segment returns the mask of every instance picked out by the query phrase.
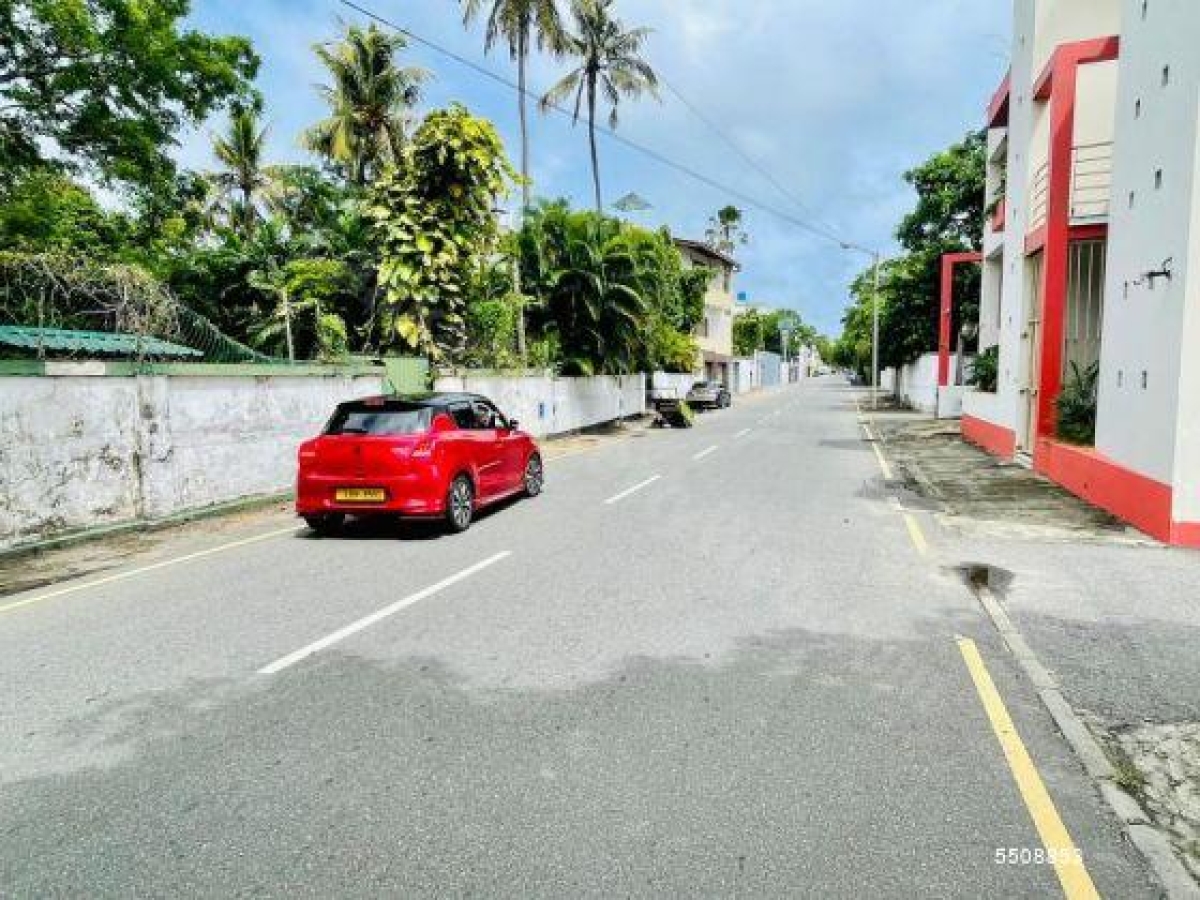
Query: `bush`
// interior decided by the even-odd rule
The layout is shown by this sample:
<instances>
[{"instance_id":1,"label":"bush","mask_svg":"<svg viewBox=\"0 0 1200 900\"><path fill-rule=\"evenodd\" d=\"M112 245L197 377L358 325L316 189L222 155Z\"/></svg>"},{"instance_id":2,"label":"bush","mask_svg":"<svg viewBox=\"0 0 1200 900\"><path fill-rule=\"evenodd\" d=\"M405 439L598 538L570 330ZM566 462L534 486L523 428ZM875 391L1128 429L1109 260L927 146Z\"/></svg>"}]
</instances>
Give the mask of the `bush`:
<instances>
[{"instance_id":1,"label":"bush","mask_svg":"<svg viewBox=\"0 0 1200 900\"><path fill-rule=\"evenodd\" d=\"M974 362L971 374L968 380L968 384L975 386L978 390L989 393L995 393L998 386L999 360L999 347L995 346L986 349L979 354Z\"/></svg>"},{"instance_id":2,"label":"bush","mask_svg":"<svg viewBox=\"0 0 1200 900\"><path fill-rule=\"evenodd\" d=\"M1082 371L1076 363L1071 362L1071 374L1056 403L1058 415L1057 434L1062 439L1078 445L1094 445L1095 439L1097 404L1097 389L1099 377L1099 363L1094 363Z\"/></svg>"}]
</instances>

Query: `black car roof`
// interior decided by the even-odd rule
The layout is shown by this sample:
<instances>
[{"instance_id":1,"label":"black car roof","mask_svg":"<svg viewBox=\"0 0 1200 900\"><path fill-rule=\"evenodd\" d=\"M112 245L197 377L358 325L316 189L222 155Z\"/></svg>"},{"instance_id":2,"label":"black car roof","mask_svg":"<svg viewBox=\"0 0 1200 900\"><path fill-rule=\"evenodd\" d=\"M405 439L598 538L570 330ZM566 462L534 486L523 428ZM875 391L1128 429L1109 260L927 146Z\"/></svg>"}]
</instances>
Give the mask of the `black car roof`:
<instances>
[{"instance_id":1,"label":"black car roof","mask_svg":"<svg viewBox=\"0 0 1200 900\"><path fill-rule=\"evenodd\" d=\"M475 400L487 400L482 396L477 394L462 392L428 392L426 393L400 394L391 394L360 398L352 401L346 401L343 405L366 404L394 401L404 402L432 408L443 408L455 402L469 402Z\"/></svg>"}]
</instances>

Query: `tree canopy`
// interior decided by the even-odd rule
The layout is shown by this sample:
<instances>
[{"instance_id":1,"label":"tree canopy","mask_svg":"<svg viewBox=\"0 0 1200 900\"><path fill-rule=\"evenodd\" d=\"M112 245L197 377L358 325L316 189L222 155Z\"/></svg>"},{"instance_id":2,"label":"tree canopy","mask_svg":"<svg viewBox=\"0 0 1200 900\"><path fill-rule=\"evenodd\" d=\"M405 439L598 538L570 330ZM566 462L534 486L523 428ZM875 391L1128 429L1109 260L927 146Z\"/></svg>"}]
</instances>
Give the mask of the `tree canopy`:
<instances>
[{"instance_id":1,"label":"tree canopy","mask_svg":"<svg viewBox=\"0 0 1200 900\"><path fill-rule=\"evenodd\" d=\"M169 152L182 125L198 123L231 100L248 98L259 61L245 38L209 35L180 26L190 7L187 0L0 0L0 172L10 176L28 168L52 163L83 172L109 184L151 189L168 181L176 170Z\"/></svg>"}]
</instances>

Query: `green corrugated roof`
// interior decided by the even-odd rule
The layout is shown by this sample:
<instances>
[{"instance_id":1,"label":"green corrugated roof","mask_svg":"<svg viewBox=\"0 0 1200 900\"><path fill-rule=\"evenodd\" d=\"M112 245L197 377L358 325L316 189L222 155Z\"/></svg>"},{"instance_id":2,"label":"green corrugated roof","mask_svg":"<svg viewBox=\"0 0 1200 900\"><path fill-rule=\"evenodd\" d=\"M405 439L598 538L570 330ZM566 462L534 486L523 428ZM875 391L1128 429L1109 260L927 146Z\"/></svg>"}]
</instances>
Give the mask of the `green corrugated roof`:
<instances>
[{"instance_id":1,"label":"green corrugated roof","mask_svg":"<svg viewBox=\"0 0 1200 900\"><path fill-rule=\"evenodd\" d=\"M24 349L124 357L147 356L162 358L200 358L205 354L192 348L151 337L120 333L17 326L0 326L0 345Z\"/></svg>"}]
</instances>

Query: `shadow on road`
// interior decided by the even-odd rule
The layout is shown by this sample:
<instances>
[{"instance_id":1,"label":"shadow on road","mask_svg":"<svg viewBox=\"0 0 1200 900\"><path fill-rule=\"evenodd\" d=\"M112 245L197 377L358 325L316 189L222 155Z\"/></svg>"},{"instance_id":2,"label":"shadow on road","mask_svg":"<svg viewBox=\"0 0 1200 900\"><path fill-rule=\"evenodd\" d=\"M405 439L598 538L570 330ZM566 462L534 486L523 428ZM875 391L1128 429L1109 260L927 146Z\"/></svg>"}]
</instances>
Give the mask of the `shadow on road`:
<instances>
[{"instance_id":1,"label":"shadow on road","mask_svg":"<svg viewBox=\"0 0 1200 900\"><path fill-rule=\"evenodd\" d=\"M1052 893L1055 876L1045 867L997 867L994 848L1027 844L1029 824L946 634L971 629L971 617L929 623L933 634L907 641L882 641L793 630L746 638L720 659L629 658L604 679L567 689L484 687L432 657L405 657L389 664L333 652L274 678L198 684L91 707L58 735L67 743L96 747L88 762L7 784L0 816L0 880L13 895L431 896L616 896L953 895L968 883L976 897ZM1087 827L1095 874L1116 896L1146 895L1139 870L1110 824L1100 818ZM1060 782L1059 797L1095 805L1088 786L1073 798Z\"/></svg>"}]
</instances>

